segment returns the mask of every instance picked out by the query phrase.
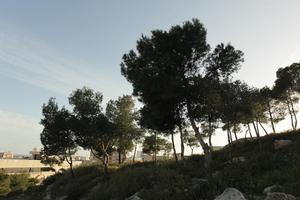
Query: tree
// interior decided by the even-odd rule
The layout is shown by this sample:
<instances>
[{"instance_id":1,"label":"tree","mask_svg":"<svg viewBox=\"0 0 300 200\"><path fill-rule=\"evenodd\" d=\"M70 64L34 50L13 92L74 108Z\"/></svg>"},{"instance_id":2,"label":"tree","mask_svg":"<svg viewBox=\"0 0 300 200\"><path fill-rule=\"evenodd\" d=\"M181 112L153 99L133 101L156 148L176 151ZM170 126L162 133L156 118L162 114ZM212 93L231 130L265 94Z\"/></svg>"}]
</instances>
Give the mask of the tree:
<instances>
[{"instance_id":1,"label":"tree","mask_svg":"<svg viewBox=\"0 0 300 200\"><path fill-rule=\"evenodd\" d=\"M284 104L283 104L278 100L276 100L274 93L275 92L268 87L264 87L260 89L261 101L262 106L263 104L264 109L267 114L269 121L270 121L273 133L276 133L275 124L284 119L285 115L285 111Z\"/></svg>"},{"instance_id":2,"label":"tree","mask_svg":"<svg viewBox=\"0 0 300 200\"><path fill-rule=\"evenodd\" d=\"M184 142L190 147L191 151L191 155L193 155L193 152L195 148L200 147L199 143L197 139L190 131L184 130L183 133Z\"/></svg>"},{"instance_id":3,"label":"tree","mask_svg":"<svg viewBox=\"0 0 300 200\"><path fill-rule=\"evenodd\" d=\"M81 89L77 89L70 95L69 100L70 105L72 105L76 122L74 128L77 141L78 144L85 149L90 150L95 157L102 161L104 168L104 173L108 174L109 155L113 150L114 145L116 140L116 128L114 124L110 121L106 115L102 113L102 109L101 105L103 97L101 93L92 91L94 90L84 87Z\"/></svg>"},{"instance_id":4,"label":"tree","mask_svg":"<svg viewBox=\"0 0 300 200\"><path fill-rule=\"evenodd\" d=\"M143 143L143 150L142 148L143 153L149 154L152 155L152 160L156 162L157 161L156 156L159 152L164 150L165 152L165 154L170 151L171 145L166 139L162 138L157 136L157 133L154 132L154 134L149 136L146 136Z\"/></svg>"},{"instance_id":5,"label":"tree","mask_svg":"<svg viewBox=\"0 0 300 200\"><path fill-rule=\"evenodd\" d=\"M43 146L42 153L42 162L49 164L60 164L65 160L70 166L72 177L74 177L73 166L73 162L72 155L74 155L77 150L77 145L75 141L75 135L72 129L72 123L73 123L71 114L64 107L59 109L57 104L54 98L50 98L47 105L44 103L42 111L43 117L41 123L44 127L40 137Z\"/></svg>"},{"instance_id":6,"label":"tree","mask_svg":"<svg viewBox=\"0 0 300 200\"><path fill-rule=\"evenodd\" d=\"M293 129L296 130L298 121L296 115L297 111L295 108L294 104L298 102L300 100L299 99L296 94L300 92L300 63L293 63L293 64L284 68L281 68L277 70L276 74L277 78L273 89L275 97L282 102L286 104L291 120L291 124Z\"/></svg>"},{"instance_id":7,"label":"tree","mask_svg":"<svg viewBox=\"0 0 300 200\"><path fill-rule=\"evenodd\" d=\"M107 105L106 110L106 115L111 122L115 124L116 128L116 132L117 136L115 144L116 149L119 155L119 164L123 163L122 162L121 155L126 155L127 152L132 150L134 145L133 142L138 140L142 134L142 130L137 127L138 113L135 109L134 100L130 95L126 95L119 97L117 101L110 100Z\"/></svg>"},{"instance_id":8,"label":"tree","mask_svg":"<svg viewBox=\"0 0 300 200\"><path fill-rule=\"evenodd\" d=\"M133 86L133 95L138 96L141 101L144 105L144 111L159 111L162 107L167 115L167 119L157 125L160 129L173 130L178 121L177 113L184 113L184 117L189 121L199 142L205 153L205 168L210 171L211 156L211 152L200 131L197 123L200 121L199 107L203 105L203 98L205 94L203 83L208 80L214 80L218 82L225 80L234 72L238 70L240 64L243 60L243 53L237 50L230 44L226 45L222 44L216 46L216 48L210 53L210 47L206 41L206 31L203 25L197 19L185 22L182 26L172 26L169 31L156 30L151 32L151 37L143 36L137 43L136 52L132 50L123 56L123 61L121 64L121 72Z\"/></svg>"}]
</instances>

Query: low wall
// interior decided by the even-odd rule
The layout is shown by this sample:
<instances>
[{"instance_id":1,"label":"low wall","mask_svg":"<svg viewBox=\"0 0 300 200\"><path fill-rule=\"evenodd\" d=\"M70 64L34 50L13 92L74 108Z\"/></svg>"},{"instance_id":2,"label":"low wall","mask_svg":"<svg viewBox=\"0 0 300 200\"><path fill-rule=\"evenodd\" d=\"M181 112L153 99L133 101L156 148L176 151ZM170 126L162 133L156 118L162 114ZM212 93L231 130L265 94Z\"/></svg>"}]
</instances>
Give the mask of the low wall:
<instances>
[{"instance_id":1,"label":"low wall","mask_svg":"<svg viewBox=\"0 0 300 200\"><path fill-rule=\"evenodd\" d=\"M15 159L0 159L0 172L2 172L10 174L27 173L32 177L36 178L38 177L45 178L56 173L57 172L61 170L65 170L70 168L69 164L66 162L64 162L60 165L54 165L52 166L43 164L40 160L35 160ZM73 165L74 167L78 166L82 164L82 161L73 161Z\"/></svg>"}]
</instances>

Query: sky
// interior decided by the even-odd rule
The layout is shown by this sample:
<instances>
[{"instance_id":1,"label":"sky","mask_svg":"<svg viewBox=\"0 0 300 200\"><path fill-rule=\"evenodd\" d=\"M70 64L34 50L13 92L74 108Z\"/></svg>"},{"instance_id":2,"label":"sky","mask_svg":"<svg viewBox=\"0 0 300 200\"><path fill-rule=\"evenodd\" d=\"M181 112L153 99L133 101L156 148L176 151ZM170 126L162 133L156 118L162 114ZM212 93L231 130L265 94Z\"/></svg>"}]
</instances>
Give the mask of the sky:
<instances>
[{"instance_id":1,"label":"sky","mask_svg":"<svg viewBox=\"0 0 300 200\"><path fill-rule=\"evenodd\" d=\"M207 38L212 47L220 43L231 43L234 47L243 51L245 55L245 61L236 77L245 81L252 86L261 87L267 85L271 87L275 79L277 69L299 61L300 55L300 28L299 24L300 16L300 0L206 0L160 0L147 1L143 0L112 0L108 1L96 0L83 1L79 0L28 0L24 1L14 0L2 0L0 4L0 136L0 151L10 151L20 154L26 154L34 147L41 147L39 136L43 127L39 124L41 117L41 107L51 97L56 97L60 106L68 104L68 96L74 90L83 86L87 86L103 93L104 97L104 105L110 99L114 99L124 94L131 94L133 88L120 73L120 64L122 60L122 55L135 48L136 42L142 34L149 35L151 30L158 29L168 30L172 25L181 24L185 21L197 18L204 24L207 30ZM223 145L225 140L217 137L212 140L218 145ZM284 123L282 129L286 128Z\"/></svg>"}]
</instances>

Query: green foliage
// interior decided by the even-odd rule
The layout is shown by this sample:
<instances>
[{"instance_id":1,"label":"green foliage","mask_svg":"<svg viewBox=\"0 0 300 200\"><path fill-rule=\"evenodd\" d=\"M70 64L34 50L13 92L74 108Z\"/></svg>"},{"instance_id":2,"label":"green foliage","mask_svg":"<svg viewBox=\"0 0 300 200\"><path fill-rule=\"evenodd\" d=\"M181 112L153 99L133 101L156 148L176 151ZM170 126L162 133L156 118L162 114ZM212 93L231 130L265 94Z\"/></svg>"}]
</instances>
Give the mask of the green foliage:
<instances>
[{"instance_id":1,"label":"green foliage","mask_svg":"<svg viewBox=\"0 0 300 200\"><path fill-rule=\"evenodd\" d=\"M201 22L194 18L193 20L184 22L182 26L178 25L171 27L168 31L158 30L152 31L149 37L143 36L137 41L136 52L132 50L123 56L123 61L121 64L121 72L133 86L133 95L138 96L144 105L141 111L141 118L142 125L148 128L159 131L166 132L174 131L176 125L189 120L198 139L206 154L211 152L208 147L198 129L196 122L205 121L216 122L219 116L217 106L219 97L217 89L222 81L229 80L231 74L239 69L241 61L243 63L243 53L229 44L220 44L211 52L210 47L206 40L206 30ZM205 117L203 113L207 114Z\"/></svg>"},{"instance_id":2,"label":"green foliage","mask_svg":"<svg viewBox=\"0 0 300 200\"><path fill-rule=\"evenodd\" d=\"M110 100L107 105L106 110L106 115L111 122L114 123L115 127L116 137L116 141L114 146L116 150L117 150L119 154L125 154L133 149L134 144L132 143L139 141L143 134L142 129L139 129L137 125L138 116L138 112L135 110L135 106L134 101L132 97L128 95L123 95L125 96L119 97L117 101Z\"/></svg>"},{"instance_id":3,"label":"green foliage","mask_svg":"<svg viewBox=\"0 0 300 200\"><path fill-rule=\"evenodd\" d=\"M10 175L0 174L0 197L3 196L9 197L11 196L15 196L24 192L29 188L30 188L36 185L38 182L36 179L30 178L28 174L22 174Z\"/></svg>"},{"instance_id":4,"label":"green foliage","mask_svg":"<svg viewBox=\"0 0 300 200\"><path fill-rule=\"evenodd\" d=\"M81 89L77 89L70 95L69 99L69 103L73 106L74 116L74 124L73 129L75 133L76 137L76 141L79 145L85 149L91 150L94 156L100 159L105 167L104 168L105 172L107 172L108 162L109 161L108 156L113 150L114 143L117 137L116 131L116 125L109 120L109 119L102 111L101 102L102 104L102 94L98 92L95 92L91 89L84 87Z\"/></svg>"},{"instance_id":5,"label":"green foliage","mask_svg":"<svg viewBox=\"0 0 300 200\"><path fill-rule=\"evenodd\" d=\"M33 186L38 183L37 182L35 179L30 178L28 174L22 174L18 175L10 175L10 186L12 191L18 191L23 192L29 187Z\"/></svg>"},{"instance_id":6,"label":"green foliage","mask_svg":"<svg viewBox=\"0 0 300 200\"><path fill-rule=\"evenodd\" d=\"M171 151L172 147L170 143L165 139L157 136L156 132L154 135L146 136L143 143L143 153L150 154L158 154L159 152L164 150L165 152L165 154L167 154Z\"/></svg>"},{"instance_id":7,"label":"green foliage","mask_svg":"<svg viewBox=\"0 0 300 200\"><path fill-rule=\"evenodd\" d=\"M72 164L71 157L77 150L77 145L75 141L75 136L72 127L74 122L70 113L65 108L59 109L57 104L54 98L50 98L48 104L44 104L42 112L43 114L43 118L41 121L41 123L44 127L40 137L41 137L41 143L43 144L43 148L41 152L42 154L42 162L48 164L60 164L66 159L70 165Z\"/></svg>"},{"instance_id":8,"label":"green foliage","mask_svg":"<svg viewBox=\"0 0 300 200\"><path fill-rule=\"evenodd\" d=\"M9 176L4 174L0 174L0 196L4 196L8 194L11 190L10 185L10 180Z\"/></svg>"}]
</instances>

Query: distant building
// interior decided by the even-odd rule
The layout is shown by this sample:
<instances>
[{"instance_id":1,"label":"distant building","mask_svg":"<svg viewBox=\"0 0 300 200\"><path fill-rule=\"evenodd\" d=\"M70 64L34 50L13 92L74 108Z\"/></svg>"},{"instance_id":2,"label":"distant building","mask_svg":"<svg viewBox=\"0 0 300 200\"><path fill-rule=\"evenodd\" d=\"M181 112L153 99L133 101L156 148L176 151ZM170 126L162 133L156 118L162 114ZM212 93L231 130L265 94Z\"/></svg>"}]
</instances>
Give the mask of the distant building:
<instances>
[{"instance_id":1,"label":"distant building","mask_svg":"<svg viewBox=\"0 0 300 200\"><path fill-rule=\"evenodd\" d=\"M38 148L34 148L32 149L34 150L30 151L31 157L33 160L41 160L41 152L36 149Z\"/></svg>"},{"instance_id":2,"label":"distant building","mask_svg":"<svg viewBox=\"0 0 300 200\"><path fill-rule=\"evenodd\" d=\"M11 152L0 152L0 159L13 159L14 157L13 153Z\"/></svg>"}]
</instances>

